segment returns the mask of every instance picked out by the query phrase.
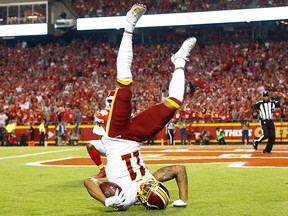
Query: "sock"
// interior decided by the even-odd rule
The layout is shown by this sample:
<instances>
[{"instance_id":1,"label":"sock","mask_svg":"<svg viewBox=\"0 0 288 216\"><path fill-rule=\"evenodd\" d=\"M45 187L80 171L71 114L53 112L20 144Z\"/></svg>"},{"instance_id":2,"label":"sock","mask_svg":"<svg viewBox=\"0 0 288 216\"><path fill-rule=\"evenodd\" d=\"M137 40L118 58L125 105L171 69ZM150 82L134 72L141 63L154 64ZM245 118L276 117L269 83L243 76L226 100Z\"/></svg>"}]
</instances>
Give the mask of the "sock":
<instances>
[{"instance_id":1,"label":"sock","mask_svg":"<svg viewBox=\"0 0 288 216\"><path fill-rule=\"evenodd\" d=\"M175 68L182 67L184 68L185 67L186 61L184 59L180 58L176 58L174 63L175 67Z\"/></svg>"},{"instance_id":2,"label":"sock","mask_svg":"<svg viewBox=\"0 0 288 216\"><path fill-rule=\"evenodd\" d=\"M131 33L132 34L134 30L135 26L134 27L131 23L130 24L127 20L125 26L125 31L127 31Z\"/></svg>"},{"instance_id":3,"label":"sock","mask_svg":"<svg viewBox=\"0 0 288 216\"><path fill-rule=\"evenodd\" d=\"M184 97L185 85L185 79L184 68L180 66L181 67L176 67L176 63L175 66L176 70L174 72L172 76L172 78L170 82L169 89L169 94L168 98L172 98L171 97L175 98L180 101L183 101ZM185 64L185 60L182 59L184 62Z\"/></svg>"},{"instance_id":4,"label":"sock","mask_svg":"<svg viewBox=\"0 0 288 216\"><path fill-rule=\"evenodd\" d=\"M99 167L100 171L105 171L105 168L102 162L98 167Z\"/></svg>"},{"instance_id":5,"label":"sock","mask_svg":"<svg viewBox=\"0 0 288 216\"><path fill-rule=\"evenodd\" d=\"M102 163L100 153L95 149L90 149L92 150L88 150L88 152L91 158L96 165L99 166L100 170L101 168L100 166L102 165L104 169L104 167Z\"/></svg>"},{"instance_id":6,"label":"sock","mask_svg":"<svg viewBox=\"0 0 288 216\"><path fill-rule=\"evenodd\" d=\"M118 54L117 59L117 81L124 85L128 85L132 83L132 77L131 68L133 57L132 37L132 34L131 34L124 32L123 35Z\"/></svg>"}]
</instances>

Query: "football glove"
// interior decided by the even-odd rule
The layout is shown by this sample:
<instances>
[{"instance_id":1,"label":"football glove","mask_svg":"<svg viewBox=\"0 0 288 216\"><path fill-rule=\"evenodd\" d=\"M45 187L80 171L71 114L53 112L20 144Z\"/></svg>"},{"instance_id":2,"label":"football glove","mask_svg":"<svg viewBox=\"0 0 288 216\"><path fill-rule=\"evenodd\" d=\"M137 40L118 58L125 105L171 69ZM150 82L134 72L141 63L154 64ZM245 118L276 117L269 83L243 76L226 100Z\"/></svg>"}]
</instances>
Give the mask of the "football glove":
<instances>
[{"instance_id":1,"label":"football glove","mask_svg":"<svg viewBox=\"0 0 288 216\"><path fill-rule=\"evenodd\" d=\"M105 202L105 206L108 207L110 206L115 207L120 206L124 204L125 200L124 192L122 190L119 194L119 190L117 189L114 196L112 196L108 198L106 198Z\"/></svg>"}]
</instances>

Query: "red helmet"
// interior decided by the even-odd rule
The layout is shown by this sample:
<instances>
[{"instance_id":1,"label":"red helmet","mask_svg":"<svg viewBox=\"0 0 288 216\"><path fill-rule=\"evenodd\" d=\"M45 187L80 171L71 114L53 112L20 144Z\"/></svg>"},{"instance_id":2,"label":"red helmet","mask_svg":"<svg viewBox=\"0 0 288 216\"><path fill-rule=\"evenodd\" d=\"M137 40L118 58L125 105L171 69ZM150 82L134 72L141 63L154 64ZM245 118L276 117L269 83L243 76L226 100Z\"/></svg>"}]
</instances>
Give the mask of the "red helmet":
<instances>
[{"instance_id":1,"label":"red helmet","mask_svg":"<svg viewBox=\"0 0 288 216\"><path fill-rule=\"evenodd\" d=\"M156 180L151 178L143 178L138 181L137 193L137 197L139 201L146 209L151 210L165 209L167 206L170 200L169 192L168 191L164 185Z\"/></svg>"},{"instance_id":2,"label":"red helmet","mask_svg":"<svg viewBox=\"0 0 288 216\"><path fill-rule=\"evenodd\" d=\"M106 105L106 108L109 109L111 108L112 101L114 97L115 91L113 90L114 91L110 91L105 101Z\"/></svg>"}]
</instances>

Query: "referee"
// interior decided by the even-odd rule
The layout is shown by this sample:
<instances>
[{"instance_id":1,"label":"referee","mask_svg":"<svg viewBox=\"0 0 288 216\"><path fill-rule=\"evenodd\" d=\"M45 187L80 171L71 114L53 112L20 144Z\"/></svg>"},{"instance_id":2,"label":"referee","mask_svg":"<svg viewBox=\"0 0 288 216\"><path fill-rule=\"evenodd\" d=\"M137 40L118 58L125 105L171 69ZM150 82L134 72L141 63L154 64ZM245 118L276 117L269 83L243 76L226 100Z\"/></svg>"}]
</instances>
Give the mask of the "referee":
<instances>
[{"instance_id":1,"label":"referee","mask_svg":"<svg viewBox=\"0 0 288 216\"><path fill-rule=\"evenodd\" d=\"M266 153L271 153L275 139L275 129L273 119L273 113L275 108L280 107L280 103L279 102L274 100L270 100L268 91L264 91L263 94L263 100L258 101L253 107L253 110L258 110L260 117L260 125L262 129L262 135L259 137L254 139L252 143L255 150L257 150L258 145L261 141L267 139L268 137L268 141L266 147L263 151L263 153L268 154Z\"/></svg>"},{"instance_id":2,"label":"referee","mask_svg":"<svg viewBox=\"0 0 288 216\"><path fill-rule=\"evenodd\" d=\"M173 119L172 119L167 123L166 132L166 133L168 137L167 144L174 145L175 145L174 135L175 133L175 124Z\"/></svg>"}]
</instances>

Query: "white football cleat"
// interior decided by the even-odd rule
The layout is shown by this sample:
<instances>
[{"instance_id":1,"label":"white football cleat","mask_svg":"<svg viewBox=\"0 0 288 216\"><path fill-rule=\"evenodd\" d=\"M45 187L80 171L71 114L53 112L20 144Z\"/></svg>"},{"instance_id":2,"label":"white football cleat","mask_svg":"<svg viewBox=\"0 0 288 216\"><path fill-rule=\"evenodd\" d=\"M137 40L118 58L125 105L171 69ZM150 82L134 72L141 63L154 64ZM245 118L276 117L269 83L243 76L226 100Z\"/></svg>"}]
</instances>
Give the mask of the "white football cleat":
<instances>
[{"instance_id":1,"label":"white football cleat","mask_svg":"<svg viewBox=\"0 0 288 216\"><path fill-rule=\"evenodd\" d=\"M136 24L141 17L146 11L147 9L145 5L141 4L134 4L131 9L127 12L126 16L126 20L132 25L132 30L134 30L134 27L135 29Z\"/></svg>"},{"instance_id":2,"label":"white football cleat","mask_svg":"<svg viewBox=\"0 0 288 216\"><path fill-rule=\"evenodd\" d=\"M173 207L186 207L188 203L183 201L181 199L173 201L174 202L170 205Z\"/></svg>"},{"instance_id":3,"label":"white football cleat","mask_svg":"<svg viewBox=\"0 0 288 216\"><path fill-rule=\"evenodd\" d=\"M175 59L180 58L184 59L186 61L190 60L188 59L188 55L189 56L192 49L194 48L197 41L198 40L194 37L189 37L191 38L186 39L183 43L179 50L173 55L172 54L171 60L174 65Z\"/></svg>"}]
</instances>

